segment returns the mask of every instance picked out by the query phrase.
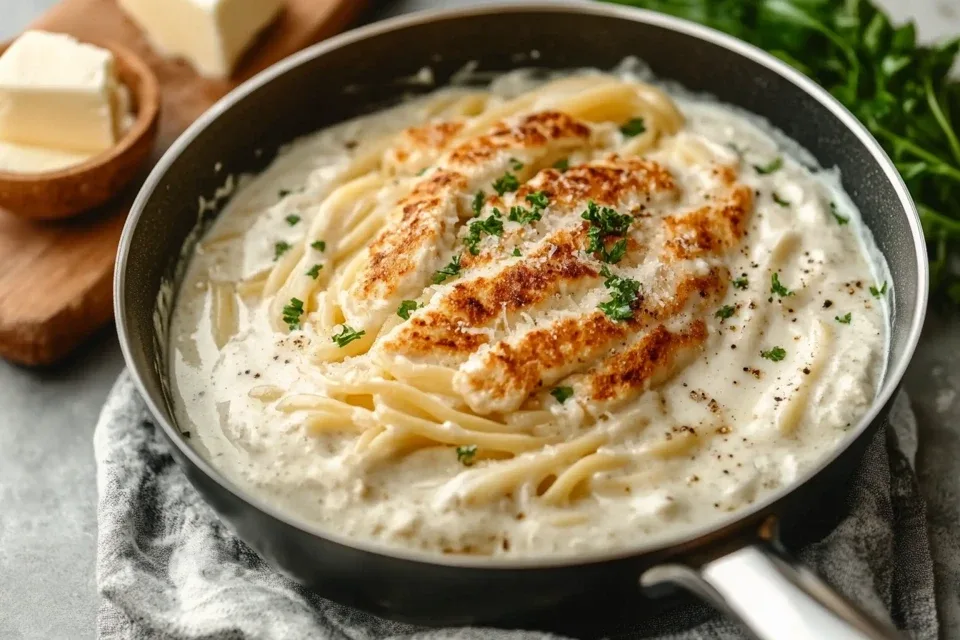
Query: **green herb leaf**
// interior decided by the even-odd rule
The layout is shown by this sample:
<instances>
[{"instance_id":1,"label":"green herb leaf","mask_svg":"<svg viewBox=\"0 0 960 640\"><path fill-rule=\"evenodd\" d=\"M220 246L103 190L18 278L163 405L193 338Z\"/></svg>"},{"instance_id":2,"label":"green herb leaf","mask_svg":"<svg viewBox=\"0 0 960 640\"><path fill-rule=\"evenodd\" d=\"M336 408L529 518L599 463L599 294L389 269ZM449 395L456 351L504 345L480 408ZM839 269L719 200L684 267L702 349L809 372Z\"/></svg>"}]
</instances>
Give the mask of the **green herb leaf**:
<instances>
[{"instance_id":1,"label":"green herb leaf","mask_svg":"<svg viewBox=\"0 0 960 640\"><path fill-rule=\"evenodd\" d=\"M533 210L527 209L521 206L512 206L509 213L508 218L511 221L517 222L520 224L527 224L541 219L542 218L540 210L535 208Z\"/></svg>"},{"instance_id":2,"label":"green herb leaf","mask_svg":"<svg viewBox=\"0 0 960 640\"><path fill-rule=\"evenodd\" d=\"M456 447L457 460L465 466L470 466L474 463L477 452L477 445L464 445Z\"/></svg>"},{"instance_id":3,"label":"green herb leaf","mask_svg":"<svg viewBox=\"0 0 960 640\"><path fill-rule=\"evenodd\" d=\"M635 280L612 274L605 264L601 269L601 275L605 277L604 286L610 290L610 300L599 304L598 308L614 321L618 322L633 319L633 306L638 300L640 296L640 283Z\"/></svg>"},{"instance_id":4,"label":"green herb leaf","mask_svg":"<svg viewBox=\"0 0 960 640\"><path fill-rule=\"evenodd\" d=\"M778 271L771 275L771 286L770 293L782 297L788 297L794 295L792 291L791 291L780 283Z\"/></svg>"},{"instance_id":5,"label":"green herb leaf","mask_svg":"<svg viewBox=\"0 0 960 640\"><path fill-rule=\"evenodd\" d=\"M849 217L846 217L839 214L836 204L831 201L830 206L831 212L838 224L842 226L848 224L849 220Z\"/></svg>"},{"instance_id":6,"label":"green herb leaf","mask_svg":"<svg viewBox=\"0 0 960 640\"><path fill-rule=\"evenodd\" d=\"M776 346L769 350L763 351L759 354L764 358L776 362L782 361L786 356L786 352L782 347Z\"/></svg>"},{"instance_id":7,"label":"green herb leaf","mask_svg":"<svg viewBox=\"0 0 960 640\"><path fill-rule=\"evenodd\" d=\"M286 222L291 226L296 225L301 220L301 216L294 214L290 214L285 217Z\"/></svg>"},{"instance_id":8,"label":"green herb leaf","mask_svg":"<svg viewBox=\"0 0 960 640\"><path fill-rule=\"evenodd\" d=\"M472 202L472 210L474 214L474 217L478 217L481 213L484 205L486 196L484 191L480 189L475 195Z\"/></svg>"},{"instance_id":9,"label":"green herb leaf","mask_svg":"<svg viewBox=\"0 0 960 640\"><path fill-rule=\"evenodd\" d=\"M319 264L315 264L304 274L309 276L314 279L318 278L319 273L323 266Z\"/></svg>"},{"instance_id":10,"label":"green herb leaf","mask_svg":"<svg viewBox=\"0 0 960 640\"><path fill-rule=\"evenodd\" d=\"M356 331L347 325L343 324L340 332L332 336L332 341L337 344L338 347L342 348L354 341L358 340L365 335L365 330Z\"/></svg>"},{"instance_id":11,"label":"green herb leaf","mask_svg":"<svg viewBox=\"0 0 960 640\"><path fill-rule=\"evenodd\" d=\"M624 214L620 214L614 209L606 207L600 207L593 201L589 201L587 210L581 213L581 218L588 221L593 225L598 227L606 234L622 235L626 233L633 219L630 215Z\"/></svg>"},{"instance_id":12,"label":"green herb leaf","mask_svg":"<svg viewBox=\"0 0 960 640\"><path fill-rule=\"evenodd\" d=\"M499 196L502 196L506 193L516 191L519 187L519 182L516 176L510 172L506 172L502 177L495 180L492 186Z\"/></svg>"},{"instance_id":13,"label":"green herb leaf","mask_svg":"<svg viewBox=\"0 0 960 640\"><path fill-rule=\"evenodd\" d=\"M417 177L423 176L427 171L429 168L429 166L423 168L419 171L416 174Z\"/></svg>"},{"instance_id":14,"label":"green herb leaf","mask_svg":"<svg viewBox=\"0 0 960 640\"><path fill-rule=\"evenodd\" d=\"M322 252L326 250L326 245L325 241L320 240L314 242L310 245L312 249Z\"/></svg>"},{"instance_id":15,"label":"green herb leaf","mask_svg":"<svg viewBox=\"0 0 960 640\"><path fill-rule=\"evenodd\" d=\"M300 319L304 310L303 305L303 301L295 297L290 299L290 302L282 308L282 320L288 327L291 331L301 329Z\"/></svg>"},{"instance_id":16,"label":"green herb leaf","mask_svg":"<svg viewBox=\"0 0 960 640\"><path fill-rule=\"evenodd\" d=\"M764 175L774 173L783 167L783 158L778 156L778 157L766 165L755 165L754 168L758 174Z\"/></svg>"},{"instance_id":17,"label":"green herb leaf","mask_svg":"<svg viewBox=\"0 0 960 640\"><path fill-rule=\"evenodd\" d=\"M715 313L715 317L719 318L722 321L728 319L734 315L736 311L736 307L732 305L726 305L718 309Z\"/></svg>"},{"instance_id":18,"label":"green herb leaf","mask_svg":"<svg viewBox=\"0 0 960 640\"><path fill-rule=\"evenodd\" d=\"M471 222L468 227L468 234L464 237L463 243L468 249L472 255L479 255L479 244L484 234L496 236L502 236L503 230L503 224L500 212L495 208L492 214L484 220L475 220Z\"/></svg>"},{"instance_id":19,"label":"green herb leaf","mask_svg":"<svg viewBox=\"0 0 960 640\"><path fill-rule=\"evenodd\" d=\"M519 249L520 248L514 248L512 254L512 256L516 257L520 257L522 255Z\"/></svg>"},{"instance_id":20,"label":"green herb leaf","mask_svg":"<svg viewBox=\"0 0 960 640\"><path fill-rule=\"evenodd\" d=\"M775 192L772 195L773 201L782 207L788 207L792 204L788 201L782 198Z\"/></svg>"},{"instance_id":21,"label":"green herb leaf","mask_svg":"<svg viewBox=\"0 0 960 640\"><path fill-rule=\"evenodd\" d=\"M879 289L874 286L870 286L869 290L873 297L880 298L886 295L888 288L887 282L885 280L882 285Z\"/></svg>"},{"instance_id":22,"label":"green herb leaf","mask_svg":"<svg viewBox=\"0 0 960 640\"><path fill-rule=\"evenodd\" d=\"M742 290L746 290L749 285L749 281L746 275L737 278L732 281L732 285L736 288Z\"/></svg>"},{"instance_id":23,"label":"green herb leaf","mask_svg":"<svg viewBox=\"0 0 960 640\"><path fill-rule=\"evenodd\" d=\"M558 386L551 390L550 393L560 404L564 404L566 400L574 395L574 388L567 386Z\"/></svg>"},{"instance_id":24,"label":"green herb leaf","mask_svg":"<svg viewBox=\"0 0 960 640\"><path fill-rule=\"evenodd\" d=\"M450 263L435 273L433 277L433 284L439 284L443 282L448 278L455 277L460 274L461 267L460 263L461 259L461 255L457 255L452 258Z\"/></svg>"},{"instance_id":25,"label":"green herb leaf","mask_svg":"<svg viewBox=\"0 0 960 640\"><path fill-rule=\"evenodd\" d=\"M282 199L286 197L292 193L292 191L287 189L282 189L278 191L278 196L281 200Z\"/></svg>"},{"instance_id":26,"label":"green herb leaf","mask_svg":"<svg viewBox=\"0 0 960 640\"><path fill-rule=\"evenodd\" d=\"M554 163L553 167L561 172L566 172L569 168L569 158L562 158Z\"/></svg>"},{"instance_id":27,"label":"green herb leaf","mask_svg":"<svg viewBox=\"0 0 960 640\"><path fill-rule=\"evenodd\" d=\"M630 120L619 128L622 134L628 137L632 137L644 133L646 129L645 123L643 117L638 117Z\"/></svg>"},{"instance_id":28,"label":"green herb leaf","mask_svg":"<svg viewBox=\"0 0 960 640\"><path fill-rule=\"evenodd\" d=\"M277 260L284 254L292 248L292 245L291 245L285 241L277 241L274 246L275 251L274 260Z\"/></svg>"},{"instance_id":29,"label":"green herb leaf","mask_svg":"<svg viewBox=\"0 0 960 640\"><path fill-rule=\"evenodd\" d=\"M605 262L612 264L617 264L624 256L627 250L628 243L626 239L620 239L614 243L613 247L609 250L605 249L602 252L601 259Z\"/></svg>"},{"instance_id":30,"label":"green herb leaf","mask_svg":"<svg viewBox=\"0 0 960 640\"><path fill-rule=\"evenodd\" d=\"M545 192L541 190L539 190L526 195L524 199L534 207L541 209L546 208L549 204L549 198Z\"/></svg>"},{"instance_id":31,"label":"green herb leaf","mask_svg":"<svg viewBox=\"0 0 960 640\"><path fill-rule=\"evenodd\" d=\"M405 320L409 319L411 313L421 307L415 300L403 300L399 306L397 312L398 316Z\"/></svg>"},{"instance_id":32,"label":"green herb leaf","mask_svg":"<svg viewBox=\"0 0 960 640\"><path fill-rule=\"evenodd\" d=\"M843 316L835 316L835 320L839 323L844 324L850 324L852 319L852 313L848 312Z\"/></svg>"},{"instance_id":33,"label":"green herb leaf","mask_svg":"<svg viewBox=\"0 0 960 640\"><path fill-rule=\"evenodd\" d=\"M520 171L525 165L516 158L510 158L509 162L511 167L513 171Z\"/></svg>"}]
</instances>

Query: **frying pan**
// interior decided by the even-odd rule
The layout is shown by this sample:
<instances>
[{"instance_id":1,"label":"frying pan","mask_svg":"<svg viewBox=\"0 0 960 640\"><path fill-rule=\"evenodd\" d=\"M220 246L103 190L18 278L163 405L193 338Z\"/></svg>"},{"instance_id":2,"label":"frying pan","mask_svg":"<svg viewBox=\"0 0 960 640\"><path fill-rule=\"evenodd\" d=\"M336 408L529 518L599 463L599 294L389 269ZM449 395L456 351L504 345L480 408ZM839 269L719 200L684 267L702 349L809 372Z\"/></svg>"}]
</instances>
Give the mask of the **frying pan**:
<instances>
[{"instance_id":1,"label":"frying pan","mask_svg":"<svg viewBox=\"0 0 960 640\"><path fill-rule=\"evenodd\" d=\"M778 541L777 526L789 533L821 510L827 496L842 494L869 441L881 426L918 339L928 296L927 258L919 220L907 190L886 154L851 114L810 80L759 50L707 28L659 14L606 5L518 2L492 7L431 12L390 20L344 34L290 57L242 85L207 112L166 152L139 194L121 239L115 275L115 304L118 330L127 365L189 479L227 524L275 568L323 596L389 618L434 625L490 623L563 610L578 602L627 598L646 611L661 606L654 596L670 584L686 587L744 623L760 638L894 638L897 632L859 610L786 555ZM439 86L468 63L476 62L480 71L506 71L518 66L611 68L629 54L647 61L655 74L763 116L815 155L822 166L840 168L844 188L856 203L888 264L892 283L888 365L874 404L835 449L800 479L750 506L662 544L639 540L632 547L552 559L444 556L391 548L310 525L235 486L191 448L176 426L167 385L166 328L185 254L219 207L198 214L198 197L212 195L228 175L261 172L283 145L304 134L399 101L406 94L431 90L405 81L429 65Z\"/></svg>"}]
</instances>

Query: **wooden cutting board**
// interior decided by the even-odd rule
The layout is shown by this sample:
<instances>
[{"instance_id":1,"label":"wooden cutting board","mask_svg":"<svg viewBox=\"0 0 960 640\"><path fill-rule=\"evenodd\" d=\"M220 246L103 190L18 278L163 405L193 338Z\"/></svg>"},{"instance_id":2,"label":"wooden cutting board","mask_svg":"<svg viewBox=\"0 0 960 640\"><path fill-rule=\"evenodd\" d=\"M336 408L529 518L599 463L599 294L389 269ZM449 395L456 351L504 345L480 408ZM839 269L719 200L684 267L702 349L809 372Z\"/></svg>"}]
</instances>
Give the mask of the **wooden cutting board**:
<instances>
[{"instance_id":1,"label":"wooden cutting board","mask_svg":"<svg viewBox=\"0 0 960 640\"><path fill-rule=\"evenodd\" d=\"M0 208L0 356L25 365L47 365L64 357L112 318L112 272L120 232L141 179L124 193L118 195L111 204L77 218L53 223L39 223L22 220ZM183 61L165 59L154 53L135 24L131 22L113 0L65 0L30 26L37 29L68 33L80 39L118 42L143 57L158 77L163 95L158 140L150 163L155 163L181 132L217 100L247 78L300 49L346 28L367 8L370 0L286 0L285 10L252 47L229 82L201 78Z\"/></svg>"}]
</instances>

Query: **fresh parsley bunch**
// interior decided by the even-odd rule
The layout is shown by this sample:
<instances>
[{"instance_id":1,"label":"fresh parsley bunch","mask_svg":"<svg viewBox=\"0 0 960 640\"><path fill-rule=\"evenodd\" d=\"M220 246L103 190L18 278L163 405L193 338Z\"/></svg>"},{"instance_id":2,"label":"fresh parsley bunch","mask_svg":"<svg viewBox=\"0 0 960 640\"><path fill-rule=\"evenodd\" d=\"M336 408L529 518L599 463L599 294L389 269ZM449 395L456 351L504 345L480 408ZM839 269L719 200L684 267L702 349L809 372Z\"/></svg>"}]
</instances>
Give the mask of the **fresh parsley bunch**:
<instances>
[{"instance_id":1,"label":"fresh parsley bunch","mask_svg":"<svg viewBox=\"0 0 960 640\"><path fill-rule=\"evenodd\" d=\"M955 125L960 123L960 83L947 77L960 48L960 37L934 46L919 46L913 23L893 27L887 15L868 0L606 0L612 2L655 10L703 23L761 47L812 78L842 102L868 127L894 160L918 206L930 251L933 283L960 305L960 279L949 263L960 254L960 143Z\"/></svg>"}]
</instances>

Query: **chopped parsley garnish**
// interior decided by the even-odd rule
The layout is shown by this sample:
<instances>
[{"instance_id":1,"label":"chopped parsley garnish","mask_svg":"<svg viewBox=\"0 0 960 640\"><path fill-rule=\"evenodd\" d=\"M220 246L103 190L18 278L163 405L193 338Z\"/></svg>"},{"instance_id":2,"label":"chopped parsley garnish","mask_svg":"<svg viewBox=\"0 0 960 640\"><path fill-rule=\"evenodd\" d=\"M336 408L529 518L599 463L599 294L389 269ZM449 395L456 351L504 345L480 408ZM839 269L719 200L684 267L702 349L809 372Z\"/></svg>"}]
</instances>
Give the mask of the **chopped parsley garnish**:
<instances>
[{"instance_id":1,"label":"chopped parsley garnish","mask_svg":"<svg viewBox=\"0 0 960 640\"><path fill-rule=\"evenodd\" d=\"M323 252L326 248L326 242L321 240L313 242L310 246L315 250Z\"/></svg>"},{"instance_id":2,"label":"chopped parsley garnish","mask_svg":"<svg viewBox=\"0 0 960 640\"><path fill-rule=\"evenodd\" d=\"M574 388L567 386L558 386L551 390L550 394L561 404L574 395Z\"/></svg>"},{"instance_id":3,"label":"chopped parsley garnish","mask_svg":"<svg viewBox=\"0 0 960 640\"><path fill-rule=\"evenodd\" d=\"M776 362L782 361L786 356L786 352L782 347L776 346L769 350L763 351L759 354L764 358Z\"/></svg>"},{"instance_id":4,"label":"chopped parsley garnish","mask_svg":"<svg viewBox=\"0 0 960 640\"><path fill-rule=\"evenodd\" d=\"M292 191L287 189L280 189L278 193L278 197L282 199L286 197L292 193Z\"/></svg>"},{"instance_id":5,"label":"chopped parsley garnish","mask_svg":"<svg viewBox=\"0 0 960 640\"><path fill-rule=\"evenodd\" d=\"M506 172L503 176L495 181L492 186L499 196L502 196L506 193L516 191L519 187L519 182L516 176L510 172Z\"/></svg>"},{"instance_id":6,"label":"chopped parsley garnish","mask_svg":"<svg viewBox=\"0 0 960 640\"><path fill-rule=\"evenodd\" d=\"M398 316L405 320L409 319L411 313L421 307L415 300L403 300L399 306L397 312Z\"/></svg>"},{"instance_id":7,"label":"chopped parsley garnish","mask_svg":"<svg viewBox=\"0 0 960 640\"><path fill-rule=\"evenodd\" d=\"M836 204L831 201L830 206L831 212L838 224L842 226L848 224L849 220L849 217L846 217L839 214Z\"/></svg>"},{"instance_id":8,"label":"chopped parsley garnish","mask_svg":"<svg viewBox=\"0 0 960 640\"><path fill-rule=\"evenodd\" d=\"M527 209L521 206L512 206L509 213L508 218L511 221L517 222L520 224L527 224L541 219L542 215L540 209Z\"/></svg>"},{"instance_id":9,"label":"chopped parsley garnish","mask_svg":"<svg viewBox=\"0 0 960 640\"><path fill-rule=\"evenodd\" d=\"M644 133L646 129L645 123L643 117L638 117L630 120L620 127L620 130L622 134L628 137L632 137Z\"/></svg>"},{"instance_id":10,"label":"chopped parsley garnish","mask_svg":"<svg viewBox=\"0 0 960 640\"><path fill-rule=\"evenodd\" d=\"M416 176L419 177L424 175L429 168L429 166L422 168L421 170L417 172Z\"/></svg>"},{"instance_id":11,"label":"chopped parsley garnish","mask_svg":"<svg viewBox=\"0 0 960 640\"><path fill-rule=\"evenodd\" d=\"M285 241L280 241L275 243L274 247L275 251L274 260L277 260L284 254L292 248L292 245L291 245Z\"/></svg>"},{"instance_id":12,"label":"chopped parsley garnish","mask_svg":"<svg viewBox=\"0 0 960 640\"><path fill-rule=\"evenodd\" d=\"M436 272L433 277L433 284L440 284L448 278L458 276L462 267L460 265L461 257L459 254L454 256L449 264Z\"/></svg>"},{"instance_id":13,"label":"chopped parsley garnish","mask_svg":"<svg viewBox=\"0 0 960 640\"><path fill-rule=\"evenodd\" d=\"M566 172L569 168L569 158L562 158L554 163L553 167L561 172Z\"/></svg>"},{"instance_id":14,"label":"chopped parsley garnish","mask_svg":"<svg viewBox=\"0 0 960 640\"><path fill-rule=\"evenodd\" d=\"M587 234L588 240L587 253L601 253L601 259L610 263L616 263L622 258L626 251L627 243L625 239L619 240L609 252L604 245L604 240L607 235L625 235L633 219L630 215L620 214L614 209L607 207L601 207L591 200L588 204L588 208L580 216L591 224Z\"/></svg>"},{"instance_id":15,"label":"chopped parsley garnish","mask_svg":"<svg viewBox=\"0 0 960 640\"><path fill-rule=\"evenodd\" d=\"M882 285L879 289L875 286L870 286L869 290L873 297L880 298L887 294L888 287L887 283L885 280Z\"/></svg>"},{"instance_id":16,"label":"chopped parsley garnish","mask_svg":"<svg viewBox=\"0 0 960 640\"><path fill-rule=\"evenodd\" d=\"M294 297L290 301L282 310L282 319L291 331L300 329L300 319L303 312L303 301Z\"/></svg>"},{"instance_id":17,"label":"chopped parsley garnish","mask_svg":"<svg viewBox=\"0 0 960 640\"><path fill-rule=\"evenodd\" d=\"M475 195L472 202L472 210L474 214L474 217L478 217L480 214L483 208L486 196L484 191L480 189Z\"/></svg>"},{"instance_id":18,"label":"chopped parsley garnish","mask_svg":"<svg viewBox=\"0 0 960 640\"><path fill-rule=\"evenodd\" d=\"M484 220L475 220L470 223L468 229L468 235L463 239L463 243L468 249L472 255L479 255L479 244L484 233L489 235L498 236L502 236L503 230L503 224L499 210L494 209L492 214Z\"/></svg>"},{"instance_id":19,"label":"chopped parsley garnish","mask_svg":"<svg viewBox=\"0 0 960 640\"><path fill-rule=\"evenodd\" d=\"M516 257L520 257L522 255L519 249L520 248L514 248L513 253L512 251L512 256Z\"/></svg>"},{"instance_id":20,"label":"chopped parsley garnish","mask_svg":"<svg viewBox=\"0 0 960 640\"><path fill-rule=\"evenodd\" d=\"M336 343L338 347L342 348L354 341L358 340L365 335L365 330L356 331L347 325L343 324L340 333L334 334L332 337L332 341Z\"/></svg>"},{"instance_id":21,"label":"chopped parsley garnish","mask_svg":"<svg viewBox=\"0 0 960 640\"><path fill-rule=\"evenodd\" d=\"M772 195L773 201L782 207L789 207L791 204L791 202L782 198L775 191Z\"/></svg>"},{"instance_id":22,"label":"chopped parsley garnish","mask_svg":"<svg viewBox=\"0 0 960 640\"><path fill-rule=\"evenodd\" d=\"M516 158L510 158L510 165L513 171L520 171L525 165Z\"/></svg>"},{"instance_id":23,"label":"chopped parsley garnish","mask_svg":"<svg viewBox=\"0 0 960 640\"><path fill-rule=\"evenodd\" d=\"M745 274L742 276L737 278L732 281L732 285L737 289L746 290L749 285L749 281Z\"/></svg>"},{"instance_id":24,"label":"chopped parsley garnish","mask_svg":"<svg viewBox=\"0 0 960 640\"><path fill-rule=\"evenodd\" d=\"M526 201L536 208L542 209L548 206L549 202L549 198L545 192L540 189L525 196Z\"/></svg>"},{"instance_id":25,"label":"chopped parsley garnish","mask_svg":"<svg viewBox=\"0 0 960 640\"><path fill-rule=\"evenodd\" d=\"M844 324L850 324L852 319L852 313L849 312L843 316L835 316L835 320L839 323Z\"/></svg>"},{"instance_id":26,"label":"chopped parsley garnish","mask_svg":"<svg viewBox=\"0 0 960 640\"><path fill-rule=\"evenodd\" d=\"M771 287L770 292L780 297L788 297L793 295L794 293L780 283L778 271L771 275Z\"/></svg>"},{"instance_id":27,"label":"chopped parsley garnish","mask_svg":"<svg viewBox=\"0 0 960 640\"><path fill-rule=\"evenodd\" d=\"M715 313L715 317L719 318L722 321L728 319L734 315L736 311L736 307L732 305L726 305L718 309Z\"/></svg>"},{"instance_id":28,"label":"chopped parsley garnish","mask_svg":"<svg viewBox=\"0 0 960 640\"><path fill-rule=\"evenodd\" d=\"M782 168L783 164L783 158L778 156L778 157L766 165L754 165L754 168L758 174L765 175L773 173Z\"/></svg>"},{"instance_id":29,"label":"chopped parsley garnish","mask_svg":"<svg viewBox=\"0 0 960 640\"><path fill-rule=\"evenodd\" d=\"M605 277L604 286L610 290L610 300L598 305L598 308L614 321L620 322L633 318L633 312L632 305L639 299L640 283L635 280L615 275L604 265L601 269L601 275Z\"/></svg>"},{"instance_id":30,"label":"chopped parsley garnish","mask_svg":"<svg viewBox=\"0 0 960 640\"><path fill-rule=\"evenodd\" d=\"M290 214L285 217L286 222L291 226L296 225L301 220L301 216L294 214Z\"/></svg>"},{"instance_id":31,"label":"chopped parsley garnish","mask_svg":"<svg viewBox=\"0 0 960 640\"><path fill-rule=\"evenodd\" d=\"M474 463L477 452L477 445L463 445L456 448L457 461L460 462L465 466L470 466Z\"/></svg>"},{"instance_id":32,"label":"chopped parsley garnish","mask_svg":"<svg viewBox=\"0 0 960 640\"><path fill-rule=\"evenodd\" d=\"M305 274L315 279L318 277L319 273L323 266L319 264L314 264Z\"/></svg>"}]
</instances>

